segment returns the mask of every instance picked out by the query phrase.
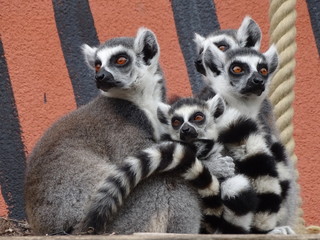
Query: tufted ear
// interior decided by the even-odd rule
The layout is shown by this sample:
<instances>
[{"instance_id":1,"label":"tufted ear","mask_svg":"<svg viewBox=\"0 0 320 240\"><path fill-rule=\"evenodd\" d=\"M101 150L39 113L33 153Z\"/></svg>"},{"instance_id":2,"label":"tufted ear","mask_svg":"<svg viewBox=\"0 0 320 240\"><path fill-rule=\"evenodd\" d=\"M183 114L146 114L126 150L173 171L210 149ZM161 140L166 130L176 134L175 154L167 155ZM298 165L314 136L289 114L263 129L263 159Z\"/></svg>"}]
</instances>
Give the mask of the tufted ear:
<instances>
[{"instance_id":1,"label":"tufted ear","mask_svg":"<svg viewBox=\"0 0 320 240\"><path fill-rule=\"evenodd\" d=\"M274 44L272 44L267 51L263 54L265 57L267 61L269 70L269 74L273 74L276 70L278 66L278 55L277 50Z\"/></svg>"},{"instance_id":2,"label":"tufted ear","mask_svg":"<svg viewBox=\"0 0 320 240\"><path fill-rule=\"evenodd\" d=\"M205 38L200 35L196 33L195 32L194 38L195 39L193 39L196 45L196 59L194 63L197 71L203 75L204 75L205 77L206 73L202 60L202 58L204 47Z\"/></svg>"},{"instance_id":3,"label":"tufted ear","mask_svg":"<svg viewBox=\"0 0 320 240\"><path fill-rule=\"evenodd\" d=\"M84 55L86 63L88 64L88 66L94 69L95 65L95 59L96 55L97 47L90 47L89 45L85 44L84 43L81 47L83 55Z\"/></svg>"},{"instance_id":4,"label":"tufted ear","mask_svg":"<svg viewBox=\"0 0 320 240\"><path fill-rule=\"evenodd\" d=\"M202 36L197 33L195 33L194 36L193 42L194 41L196 45L196 50L197 54L201 54L201 51L202 53L204 47L205 37Z\"/></svg>"},{"instance_id":5,"label":"tufted ear","mask_svg":"<svg viewBox=\"0 0 320 240\"><path fill-rule=\"evenodd\" d=\"M170 124L169 119L169 112L171 108L171 106L167 104L160 102L159 103L157 110L157 116L159 121L164 124L168 125Z\"/></svg>"},{"instance_id":6,"label":"tufted ear","mask_svg":"<svg viewBox=\"0 0 320 240\"><path fill-rule=\"evenodd\" d=\"M205 70L207 74L209 70L210 71L215 75L219 75L223 70L225 62L225 54L220 50L213 44L209 44L205 50L204 50L202 59L202 63L205 69Z\"/></svg>"},{"instance_id":7,"label":"tufted ear","mask_svg":"<svg viewBox=\"0 0 320 240\"><path fill-rule=\"evenodd\" d=\"M237 31L237 38L239 42L241 47L245 47L252 48L256 50L260 49L261 40L262 38L262 34L259 26L251 17L247 16L243 19L243 20L241 25Z\"/></svg>"},{"instance_id":8,"label":"tufted ear","mask_svg":"<svg viewBox=\"0 0 320 240\"><path fill-rule=\"evenodd\" d=\"M215 119L221 116L224 112L226 108L226 104L224 99L218 94L217 93L214 97L208 100L207 99L207 103L209 107L211 113L214 118Z\"/></svg>"},{"instance_id":9,"label":"tufted ear","mask_svg":"<svg viewBox=\"0 0 320 240\"><path fill-rule=\"evenodd\" d=\"M142 57L144 64L149 65L153 65L158 63L160 52L160 48L158 44L157 39L154 33L150 30L146 28L142 27L140 29L139 27L134 43L134 49L136 53Z\"/></svg>"}]
</instances>

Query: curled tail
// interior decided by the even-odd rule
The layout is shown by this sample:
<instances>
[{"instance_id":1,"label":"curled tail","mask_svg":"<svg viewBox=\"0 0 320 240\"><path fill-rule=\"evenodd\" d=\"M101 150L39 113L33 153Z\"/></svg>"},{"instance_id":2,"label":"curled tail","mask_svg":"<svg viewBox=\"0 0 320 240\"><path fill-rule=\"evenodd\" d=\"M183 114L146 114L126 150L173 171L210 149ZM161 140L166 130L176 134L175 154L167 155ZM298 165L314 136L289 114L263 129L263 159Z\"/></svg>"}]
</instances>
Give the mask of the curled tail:
<instances>
[{"instance_id":1,"label":"curled tail","mask_svg":"<svg viewBox=\"0 0 320 240\"><path fill-rule=\"evenodd\" d=\"M219 184L218 179L211 175L209 171L196 157L196 151L187 145L176 142L165 142L157 144L142 151L134 157L127 157L121 165L118 165L114 172L105 179L92 198L84 218L81 224L81 229L86 232L90 227L95 232L99 233L104 231L106 225L112 218L117 211L122 205L124 200L130 193L138 183L156 173L173 171L178 171L182 177L192 184L198 191L202 198L208 198L213 197L219 194Z\"/></svg>"},{"instance_id":2,"label":"curled tail","mask_svg":"<svg viewBox=\"0 0 320 240\"><path fill-rule=\"evenodd\" d=\"M291 168L289 165L289 158L287 153L283 144L278 141L276 137L273 137L273 141L270 148L276 160L276 165L279 178L280 182L281 190L282 203L277 217L278 225L282 226L283 222L286 222L286 220L288 216L288 212L286 204L286 201L288 201L288 193L292 185L291 185L295 180L293 172L292 173Z\"/></svg>"},{"instance_id":3,"label":"curled tail","mask_svg":"<svg viewBox=\"0 0 320 240\"><path fill-rule=\"evenodd\" d=\"M235 161L237 173L247 176L251 181L253 188L257 195L258 201L257 207L253 217L253 221L251 225L251 232L256 233L266 233L273 230L276 226L277 222L277 215L280 209L281 201L282 203L281 188L277 168L276 159L259 127L255 121L253 120L239 115L238 117L224 122L225 125L220 134L219 138L219 142L228 145L235 145L240 144L245 146L243 156Z\"/></svg>"}]
</instances>

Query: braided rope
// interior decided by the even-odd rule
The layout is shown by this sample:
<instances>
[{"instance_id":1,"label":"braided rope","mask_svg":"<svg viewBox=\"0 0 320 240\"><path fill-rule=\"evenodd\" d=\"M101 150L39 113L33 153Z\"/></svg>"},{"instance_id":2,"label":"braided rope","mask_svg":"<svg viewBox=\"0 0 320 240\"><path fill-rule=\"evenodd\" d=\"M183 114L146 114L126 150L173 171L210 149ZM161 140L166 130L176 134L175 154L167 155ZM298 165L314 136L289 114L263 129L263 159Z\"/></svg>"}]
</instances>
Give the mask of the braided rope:
<instances>
[{"instance_id":1,"label":"braided rope","mask_svg":"<svg viewBox=\"0 0 320 240\"><path fill-rule=\"evenodd\" d=\"M296 165L297 161L297 158L294 152L295 143L293 137L293 117L294 111L292 105L294 98L294 93L293 89L295 82L294 70L296 65L295 56L297 48L295 40L296 34L296 29L295 25L296 19L296 0L270 0L269 19L270 17L270 41L276 45L280 58L278 70L274 76L271 84L269 96L274 108L274 113L276 120L276 125L280 133L280 138L286 148L294 166L296 178L298 178L298 173ZM296 229L298 232L304 230L304 221L302 217L303 213L301 206L301 199L299 195L299 208L297 213Z\"/></svg>"}]
</instances>

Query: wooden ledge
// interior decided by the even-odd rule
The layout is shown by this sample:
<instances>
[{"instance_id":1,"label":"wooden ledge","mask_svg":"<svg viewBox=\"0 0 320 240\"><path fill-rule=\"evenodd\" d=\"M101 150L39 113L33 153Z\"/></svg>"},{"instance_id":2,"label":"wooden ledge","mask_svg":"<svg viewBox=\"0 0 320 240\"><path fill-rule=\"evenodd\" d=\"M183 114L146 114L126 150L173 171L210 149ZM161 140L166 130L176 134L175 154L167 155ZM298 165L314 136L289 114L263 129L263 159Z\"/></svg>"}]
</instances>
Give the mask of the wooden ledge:
<instances>
[{"instance_id":1,"label":"wooden ledge","mask_svg":"<svg viewBox=\"0 0 320 240\"><path fill-rule=\"evenodd\" d=\"M272 239L281 240L320 240L320 234L293 235L209 235L187 234L174 234L152 233L136 233L132 235L88 235L76 236L72 235L68 236L6 236L0 237L0 240L4 239L15 240L41 240L45 239L50 240L163 240L169 239L173 240L222 240L274 240Z\"/></svg>"}]
</instances>

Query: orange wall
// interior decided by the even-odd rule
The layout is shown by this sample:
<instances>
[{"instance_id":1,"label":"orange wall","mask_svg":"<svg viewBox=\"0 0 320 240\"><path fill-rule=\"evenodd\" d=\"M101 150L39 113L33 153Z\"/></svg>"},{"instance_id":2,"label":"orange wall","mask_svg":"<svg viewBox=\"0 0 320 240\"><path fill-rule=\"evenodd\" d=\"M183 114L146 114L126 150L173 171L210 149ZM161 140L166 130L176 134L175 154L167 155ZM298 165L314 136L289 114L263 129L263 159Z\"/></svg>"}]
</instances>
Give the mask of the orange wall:
<instances>
[{"instance_id":1,"label":"orange wall","mask_svg":"<svg viewBox=\"0 0 320 240\"><path fill-rule=\"evenodd\" d=\"M0 35L3 45L22 132L22 137L26 152L30 152L44 130L59 117L76 108L74 93L66 65L55 21L52 2L39 0L27 1L14 0L8 1L0 0ZM296 72L296 85L295 90L296 96L294 104L295 113L294 120L295 127L294 134L300 174L299 180L302 190L304 217L307 224L315 224L320 225L320 217L318 208L320 201L320 180L318 176L320 171L320 163L317 158L318 146L320 139L318 119L320 115L320 95L317 91L320 87L320 76L317 72L320 68L320 61L314 39L306 3L299 0L297 4L298 19L297 24L297 38L298 50L296 56L297 63ZM185 96L191 95L191 90L188 78L187 70L179 43L172 9L170 1L166 0L148 1L149 0L115 1L90 0L89 2L97 34L100 41L116 36L134 36L138 27L145 26L152 29L157 35L161 49L161 62L166 76L169 96L177 94ZM244 16L249 15L253 17L262 28L263 36L262 50L266 49L269 41L268 34L269 25L268 14L268 5L266 1L232 0L215 0L216 12L221 28L238 28ZM0 195L0 216L6 216L5 203Z\"/></svg>"}]
</instances>

